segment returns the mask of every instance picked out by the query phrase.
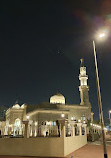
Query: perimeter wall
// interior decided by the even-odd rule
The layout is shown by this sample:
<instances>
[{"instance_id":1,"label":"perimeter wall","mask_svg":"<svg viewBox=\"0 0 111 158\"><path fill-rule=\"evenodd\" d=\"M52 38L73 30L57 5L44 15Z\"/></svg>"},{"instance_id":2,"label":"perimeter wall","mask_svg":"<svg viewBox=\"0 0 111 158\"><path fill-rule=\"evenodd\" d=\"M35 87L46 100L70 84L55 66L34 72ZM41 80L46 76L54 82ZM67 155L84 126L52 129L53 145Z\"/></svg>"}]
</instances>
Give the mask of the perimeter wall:
<instances>
[{"instance_id":1,"label":"perimeter wall","mask_svg":"<svg viewBox=\"0 0 111 158\"><path fill-rule=\"evenodd\" d=\"M85 135L81 135L77 136L73 135L69 137L66 137L65 134L65 127L63 127L61 133L61 137L46 137L28 138L0 138L0 155L9 155L26 156L39 156L44 157L42 156L49 157L62 157L66 156L79 148L87 144L87 137L85 133ZM73 133L74 135L74 132Z\"/></svg>"}]
</instances>

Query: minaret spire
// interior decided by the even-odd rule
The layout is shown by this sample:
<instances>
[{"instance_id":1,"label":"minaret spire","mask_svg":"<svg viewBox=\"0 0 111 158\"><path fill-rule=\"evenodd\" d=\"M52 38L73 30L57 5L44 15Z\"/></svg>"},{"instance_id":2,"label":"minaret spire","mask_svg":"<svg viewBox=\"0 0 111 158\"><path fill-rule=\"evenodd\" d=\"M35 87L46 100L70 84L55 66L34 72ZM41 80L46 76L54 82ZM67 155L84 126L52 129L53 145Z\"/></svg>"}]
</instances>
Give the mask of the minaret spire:
<instances>
[{"instance_id":1,"label":"minaret spire","mask_svg":"<svg viewBox=\"0 0 111 158\"><path fill-rule=\"evenodd\" d=\"M80 105L90 105L89 98L89 93L88 95L89 87L87 84L88 76L86 73L86 67L84 65L84 59L80 59L81 63L80 68L80 72L79 76L80 84L79 88L81 101Z\"/></svg>"},{"instance_id":2,"label":"minaret spire","mask_svg":"<svg viewBox=\"0 0 111 158\"><path fill-rule=\"evenodd\" d=\"M80 67L84 67L84 59L82 58L80 59L81 63Z\"/></svg>"}]
</instances>

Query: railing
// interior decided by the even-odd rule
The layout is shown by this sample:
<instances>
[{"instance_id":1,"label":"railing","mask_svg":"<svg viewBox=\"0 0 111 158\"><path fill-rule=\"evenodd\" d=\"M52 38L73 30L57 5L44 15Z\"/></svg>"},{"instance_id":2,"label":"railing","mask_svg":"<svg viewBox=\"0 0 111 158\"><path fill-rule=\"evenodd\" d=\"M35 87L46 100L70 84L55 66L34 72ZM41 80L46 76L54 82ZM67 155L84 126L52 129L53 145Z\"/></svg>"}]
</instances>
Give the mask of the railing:
<instances>
[{"instance_id":1,"label":"railing","mask_svg":"<svg viewBox=\"0 0 111 158\"><path fill-rule=\"evenodd\" d=\"M14 131L16 132L11 131L11 134L7 135L0 135L0 138L25 138L23 137L27 138L31 138L44 137L61 137L62 130L62 126L61 125L57 126L52 126L42 125L40 126L27 126L27 130L25 127L22 131L16 131L18 132ZM63 126L65 127L64 130L65 130L64 135L66 137L77 136L81 135L85 135L86 133L86 126L83 125L79 123L77 124L67 124L67 123ZM28 131L27 134L24 132ZM9 131L6 133L10 133L10 131Z\"/></svg>"}]
</instances>

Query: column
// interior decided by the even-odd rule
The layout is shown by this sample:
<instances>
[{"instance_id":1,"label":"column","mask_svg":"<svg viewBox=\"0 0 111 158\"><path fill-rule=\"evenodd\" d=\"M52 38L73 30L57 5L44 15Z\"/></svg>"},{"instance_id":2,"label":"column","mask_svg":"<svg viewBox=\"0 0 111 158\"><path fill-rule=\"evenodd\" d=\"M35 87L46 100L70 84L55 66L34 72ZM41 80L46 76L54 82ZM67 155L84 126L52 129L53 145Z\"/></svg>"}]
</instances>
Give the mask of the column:
<instances>
[{"instance_id":1,"label":"column","mask_svg":"<svg viewBox=\"0 0 111 158\"><path fill-rule=\"evenodd\" d=\"M22 135L22 124L19 128L19 135Z\"/></svg>"},{"instance_id":2,"label":"column","mask_svg":"<svg viewBox=\"0 0 111 158\"><path fill-rule=\"evenodd\" d=\"M65 135L65 125L64 125L62 126L61 127L61 137L63 137L64 139Z\"/></svg>"},{"instance_id":3,"label":"column","mask_svg":"<svg viewBox=\"0 0 111 158\"><path fill-rule=\"evenodd\" d=\"M61 123L59 123L59 136L61 136Z\"/></svg>"},{"instance_id":4,"label":"column","mask_svg":"<svg viewBox=\"0 0 111 158\"><path fill-rule=\"evenodd\" d=\"M61 124L61 137L65 138L66 134L65 129L65 120L59 120L59 124Z\"/></svg>"},{"instance_id":5,"label":"column","mask_svg":"<svg viewBox=\"0 0 111 158\"><path fill-rule=\"evenodd\" d=\"M29 126L28 125L29 121L23 121L23 122L25 125L24 138L29 138Z\"/></svg>"},{"instance_id":6,"label":"column","mask_svg":"<svg viewBox=\"0 0 111 158\"><path fill-rule=\"evenodd\" d=\"M85 129L87 129L87 125L85 124L83 125L85 132L85 136L87 134L87 130Z\"/></svg>"},{"instance_id":7,"label":"column","mask_svg":"<svg viewBox=\"0 0 111 158\"><path fill-rule=\"evenodd\" d=\"M82 123L77 123L77 125L79 128L79 133L80 137L82 134L82 130L81 126L82 128Z\"/></svg>"},{"instance_id":8,"label":"column","mask_svg":"<svg viewBox=\"0 0 111 158\"><path fill-rule=\"evenodd\" d=\"M8 131L6 125L5 128L4 135L8 135Z\"/></svg>"},{"instance_id":9,"label":"column","mask_svg":"<svg viewBox=\"0 0 111 158\"><path fill-rule=\"evenodd\" d=\"M35 125L35 129L34 134L35 138L37 135L37 125Z\"/></svg>"},{"instance_id":10,"label":"column","mask_svg":"<svg viewBox=\"0 0 111 158\"><path fill-rule=\"evenodd\" d=\"M72 126L72 135L74 138L75 134L75 128L73 124Z\"/></svg>"},{"instance_id":11,"label":"column","mask_svg":"<svg viewBox=\"0 0 111 158\"><path fill-rule=\"evenodd\" d=\"M16 132L16 127L14 125L13 136L16 136L15 130Z\"/></svg>"},{"instance_id":12,"label":"column","mask_svg":"<svg viewBox=\"0 0 111 158\"><path fill-rule=\"evenodd\" d=\"M14 125L12 125L11 130L11 136L13 133L14 129Z\"/></svg>"},{"instance_id":13,"label":"column","mask_svg":"<svg viewBox=\"0 0 111 158\"><path fill-rule=\"evenodd\" d=\"M29 133L32 138L32 125L30 125L30 133Z\"/></svg>"},{"instance_id":14,"label":"column","mask_svg":"<svg viewBox=\"0 0 111 158\"><path fill-rule=\"evenodd\" d=\"M11 126L8 125L8 135L11 135Z\"/></svg>"}]
</instances>

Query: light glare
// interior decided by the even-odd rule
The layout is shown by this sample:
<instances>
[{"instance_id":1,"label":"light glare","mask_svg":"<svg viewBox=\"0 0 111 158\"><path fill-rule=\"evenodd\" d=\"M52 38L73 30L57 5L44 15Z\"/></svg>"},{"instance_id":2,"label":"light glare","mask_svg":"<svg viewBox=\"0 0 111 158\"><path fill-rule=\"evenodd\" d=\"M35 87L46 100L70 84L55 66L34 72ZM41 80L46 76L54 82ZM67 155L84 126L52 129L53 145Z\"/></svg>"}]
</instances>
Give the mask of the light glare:
<instances>
[{"instance_id":1,"label":"light glare","mask_svg":"<svg viewBox=\"0 0 111 158\"><path fill-rule=\"evenodd\" d=\"M29 117L29 116L27 115L26 117L28 121Z\"/></svg>"},{"instance_id":2,"label":"light glare","mask_svg":"<svg viewBox=\"0 0 111 158\"><path fill-rule=\"evenodd\" d=\"M64 118L65 116L65 114L61 114L61 117Z\"/></svg>"},{"instance_id":3,"label":"light glare","mask_svg":"<svg viewBox=\"0 0 111 158\"><path fill-rule=\"evenodd\" d=\"M79 122L81 122L80 118L78 121Z\"/></svg>"},{"instance_id":4,"label":"light glare","mask_svg":"<svg viewBox=\"0 0 111 158\"><path fill-rule=\"evenodd\" d=\"M109 34L109 28L107 27L103 27L101 28L95 32L94 39L98 41L98 42L101 41L99 42L106 40Z\"/></svg>"},{"instance_id":5,"label":"light glare","mask_svg":"<svg viewBox=\"0 0 111 158\"><path fill-rule=\"evenodd\" d=\"M100 39L101 38L105 36L105 33L100 33L102 34L99 34Z\"/></svg>"}]
</instances>

